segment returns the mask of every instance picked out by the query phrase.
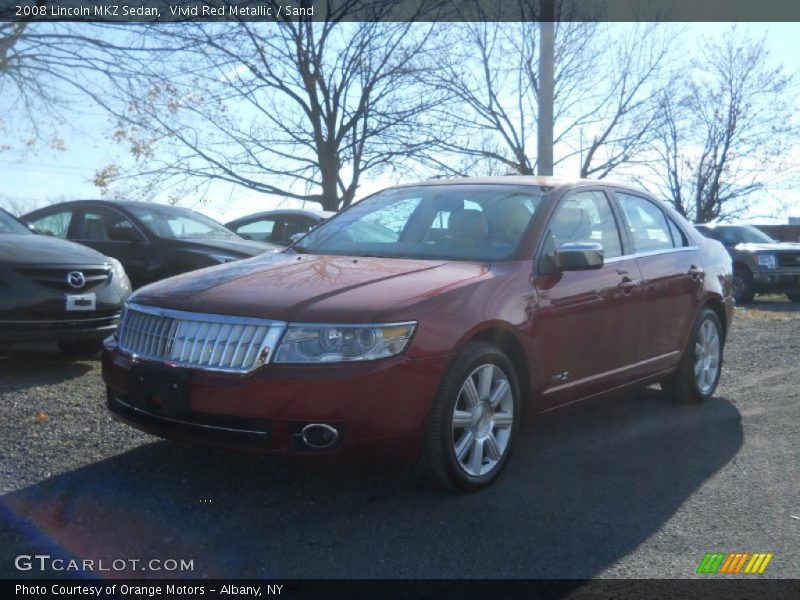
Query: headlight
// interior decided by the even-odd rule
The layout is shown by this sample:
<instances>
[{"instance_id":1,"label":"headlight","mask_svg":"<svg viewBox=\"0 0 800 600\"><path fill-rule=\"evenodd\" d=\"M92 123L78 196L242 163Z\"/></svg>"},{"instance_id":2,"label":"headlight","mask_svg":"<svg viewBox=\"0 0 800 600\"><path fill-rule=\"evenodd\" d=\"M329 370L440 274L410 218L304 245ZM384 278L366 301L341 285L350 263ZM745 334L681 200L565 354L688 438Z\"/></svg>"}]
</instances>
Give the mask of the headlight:
<instances>
[{"instance_id":1,"label":"headlight","mask_svg":"<svg viewBox=\"0 0 800 600\"><path fill-rule=\"evenodd\" d=\"M110 256L105 256L106 259L112 268L112 279L119 281L122 286L130 289L130 281L120 261Z\"/></svg>"},{"instance_id":2,"label":"headlight","mask_svg":"<svg viewBox=\"0 0 800 600\"><path fill-rule=\"evenodd\" d=\"M378 359L397 355L405 349L415 329L416 323L407 322L403 323L358 325L320 324L290 324L279 345L273 363L306 363L360 361Z\"/></svg>"},{"instance_id":3,"label":"headlight","mask_svg":"<svg viewBox=\"0 0 800 600\"><path fill-rule=\"evenodd\" d=\"M773 254L763 254L761 255L757 255L756 259L759 266L765 267L771 269L776 269L776 256Z\"/></svg>"}]
</instances>

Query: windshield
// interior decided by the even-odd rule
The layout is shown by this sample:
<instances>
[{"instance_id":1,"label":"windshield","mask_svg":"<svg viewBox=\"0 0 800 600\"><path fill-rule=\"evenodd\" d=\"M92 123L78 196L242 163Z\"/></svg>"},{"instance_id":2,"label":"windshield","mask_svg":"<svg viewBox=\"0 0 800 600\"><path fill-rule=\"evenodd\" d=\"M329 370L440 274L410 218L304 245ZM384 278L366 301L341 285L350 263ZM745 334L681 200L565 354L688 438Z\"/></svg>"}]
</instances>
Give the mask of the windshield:
<instances>
[{"instance_id":1,"label":"windshield","mask_svg":"<svg viewBox=\"0 0 800 600\"><path fill-rule=\"evenodd\" d=\"M32 232L15 218L0 208L0 234L4 233L19 234L32 234Z\"/></svg>"},{"instance_id":2,"label":"windshield","mask_svg":"<svg viewBox=\"0 0 800 600\"><path fill-rule=\"evenodd\" d=\"M484 261L508 259L512 257L548 189L536 186L500 185L431 185L385 190L359 202L331 220L323 223L292 247L295 251L335 255Z\"/></svg>"},{"instance_id":3,"label":"windshield","mask_svg":"<svg viewBox=\"0 0 800 600\"><path fill-rule=\"evenodd\" d=\"M137 206L128 208L149 230L159 237L171 239L217 239L240 240L240 237L215 221L198 213L184 209L161 205L153 205L151 206Z\"/></svg>"},{"instance_id":4,"label":"windshield","mask_svg":"<svg viewBox=\"0 0 800 600\"><path fill-rule=\"evenodd\" d=\"M734 245L744 243L772 243L775 241L760 230L753 226L724 226L714 227L702 226L697 228L705 235L721 242L727 245Z\"/></svg>"}]
</instances>

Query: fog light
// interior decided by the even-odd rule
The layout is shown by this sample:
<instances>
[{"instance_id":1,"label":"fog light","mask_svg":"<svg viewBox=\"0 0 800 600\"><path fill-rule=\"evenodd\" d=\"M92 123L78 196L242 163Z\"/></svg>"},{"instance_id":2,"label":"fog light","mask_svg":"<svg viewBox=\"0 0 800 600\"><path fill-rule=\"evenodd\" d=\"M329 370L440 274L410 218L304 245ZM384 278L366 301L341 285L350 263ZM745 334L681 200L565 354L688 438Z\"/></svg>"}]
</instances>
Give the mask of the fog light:
<instances>
[{"instance_id":1,"label":"fog light","mask_svg":"<svg viewBox=\"0 0 800 600\"><path fill-rule=\"evenodd\" d=\"M323 449L328 448L334 445L338 439L339 435L338 431L332 426L325 424L307 424L301 431L301 438L306 445L315 449Z\"/></svg>"}]
</instances>

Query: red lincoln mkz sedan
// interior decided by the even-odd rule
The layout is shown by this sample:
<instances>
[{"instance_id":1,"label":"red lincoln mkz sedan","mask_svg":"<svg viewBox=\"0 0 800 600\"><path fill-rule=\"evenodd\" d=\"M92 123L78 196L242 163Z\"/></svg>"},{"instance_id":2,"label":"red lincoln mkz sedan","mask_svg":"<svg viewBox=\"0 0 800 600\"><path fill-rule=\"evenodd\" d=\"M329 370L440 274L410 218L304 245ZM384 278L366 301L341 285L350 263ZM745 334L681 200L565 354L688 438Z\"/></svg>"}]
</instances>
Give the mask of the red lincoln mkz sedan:
<instances>
[{"instance_id":1,"label":"red lincoln mkz sedan","mask_svg":"<svg viewBox=\"0 0 800 600\"><path fill-rule=\"evenodd\" d=\"M496 478L509 458L524 411L540 412L611 390L660 382L668 395L700 402L713 394L720 375L725 337L732 317L731 259L721 244L703 236L671 208L636 189L593 181L564 182L549 178L507 177L440 181L395 187L372 195L325 222L286 251L181 275L143 288L128 301L117 335L107 341L102 364L110 409L118 418L155 435L290 455L398 455L420 460L434 485L467 490L483 487Z\"/></svg>"}]
</instances>

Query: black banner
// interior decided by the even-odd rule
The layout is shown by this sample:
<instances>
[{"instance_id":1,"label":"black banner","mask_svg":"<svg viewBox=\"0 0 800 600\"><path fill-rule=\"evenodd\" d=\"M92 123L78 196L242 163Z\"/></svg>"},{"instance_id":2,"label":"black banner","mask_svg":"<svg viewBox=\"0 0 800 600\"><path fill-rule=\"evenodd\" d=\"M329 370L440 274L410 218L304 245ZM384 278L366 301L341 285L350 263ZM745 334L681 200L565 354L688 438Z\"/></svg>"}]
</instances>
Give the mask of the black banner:
<instances>
[{"instance_id":1,"label":"black banner","mask_svg":"<svg viewBox=\"0 0 800 600\"><path fill-rule=\"evenodd\" d=\"M289 21L298 19L352 21L450 21L571 21L654 22L661 21L684 22L743 22L800 21L800 2L795 0L655 0L87 0L0 0L0 21L170 22L197 21Z\"/></svg>"},{"instance_id":2,"label":"black banner","mask_svg":"<svg viewBox=\"0 0 800 600\"><path fill-rule=\"evenodd\" d=\"M437 599L480 600L487 599L556 599L585 600L598 598L607 599L648 599L703 598L732 600L757 599L786 599L800 597L800 580L711 579L703 580L414 580L101 580L77 580L3 581L0 590L3 598L35 598L53 600L88 598L104 600L203 599L232 598L251 600L257 598L314 599L346 597L350 600Z\"/></svg>"}]
</instances>

